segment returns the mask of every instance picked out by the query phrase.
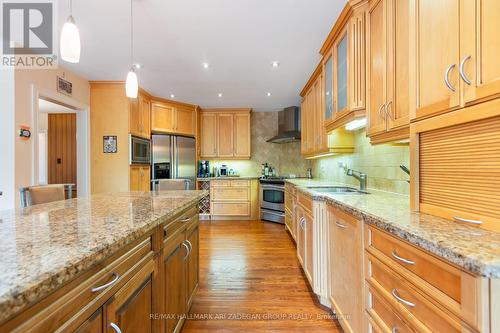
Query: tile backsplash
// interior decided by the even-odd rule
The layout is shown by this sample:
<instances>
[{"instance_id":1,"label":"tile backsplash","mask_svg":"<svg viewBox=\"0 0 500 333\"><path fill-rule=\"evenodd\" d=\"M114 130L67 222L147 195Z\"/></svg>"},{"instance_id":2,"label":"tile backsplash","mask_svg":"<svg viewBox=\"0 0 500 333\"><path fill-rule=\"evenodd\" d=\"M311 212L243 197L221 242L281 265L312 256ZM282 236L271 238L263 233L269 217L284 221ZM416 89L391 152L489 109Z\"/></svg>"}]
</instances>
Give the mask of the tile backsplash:
<instances>
[{"instance_id":1,"label":"tile backsplash","mask_svg":"<svg viewBox=\"0 0 500 333\"><path fill-rule=\"evenodd\" d=\"M410 155L409 145L371 145L364 129L355 132L355 152L350 154L326 157L314 160L312 161L313 177L318 178L337 181L358 186L359 182L352 177L346 175L344 169L339 167L339 162L345 163L347 167L367 174L367 187L387 191L404 194L409 194L410 188L408 181L410 177L399 168L400 164L409 167Z\"/></svg>"},{"instance_id":2,"label":"tile backsplash","mask_svg":"<svg viewBox=\"0 0 500 333\"><path fill-rule=\"evenodd\" d=\"M265 141L276 135L278 131L278 112L252 112L251 117L251 147L252 151L250 160L210 160L211 167L215 166L219 167L223 164L229 165L228 167L238 171L239 174L246 176L260 176L262 163L269 163L276 168L279 175L284 175L295 174L298 176L305 176L307 168L311 167L311 162L303 158L300 153L300 142L281 144L269 143Z\"/></svg>"}]
</instances>

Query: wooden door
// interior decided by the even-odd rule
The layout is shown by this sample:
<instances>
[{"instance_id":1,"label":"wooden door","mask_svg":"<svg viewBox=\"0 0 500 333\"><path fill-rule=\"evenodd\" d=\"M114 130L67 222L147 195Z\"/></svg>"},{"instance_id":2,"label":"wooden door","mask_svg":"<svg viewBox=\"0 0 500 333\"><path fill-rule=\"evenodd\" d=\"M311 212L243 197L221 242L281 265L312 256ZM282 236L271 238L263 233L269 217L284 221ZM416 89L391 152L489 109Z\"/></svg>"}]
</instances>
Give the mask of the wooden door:
<instances>
[{"instance_id":1,"label":"wooden door","mask_svg":"<svg viewBox=\"0 0 500 333\"><path fill-rule=\"evenodd\" d=\"M415 105L410 106L416 109L414 118L421 118L449 111L460 106L460 87L459 76L460 48L460 1L454 0L416 0L411 2L410 9L412 16L410 20L410 40L415 42L415 47L411 47L411 56L414 62L416 72L414 77L410 75L410 81L416 84L414 90L416 94ZM445 84L448 79L449 87Z\"/></svg>"},{"instance_id":2,"label":"wooden door","mask_svg":"<svg viewBox=\"0 0 500 333\"><path fill-rule=\"evenodd\" d=\"M468 105L499 96L500 92L500 63L499 58L500 52L499 25L498 13L500 13L500 1L496 0L477 0L473 1L461 0L461 38L462 48L460 64L463 64L463 77L464 96L465 104ZM470 85L466 83L466 80L470 81Z\"/></svg>"},{"instance_id":3,"label":"wooden door","mask_svg":"<svg viewBox=\"0 0 500 333\"><path fill-rule=\"evenodd\" d=\"M386 116L385 112L386 96L386 30L386 5L388 0L375 0L370 3L370 8L368 12L368 44L367 48L368 66L367 74L368 78L368 105L367 115L368 121L367 136L375 135L386 131Z\"/></svg>"},{"instance_id":4,"label":"wooden door","mask_svg":"<svg viewBox=\"0 0 500 333\"><path fill-rule=\"evenodd\" d=\"M177 242L177 246L171 251L165 255L164 264L165 297L165 314L167 315L166 326L166 333L171 333L175 331L177 327L181 322L182 317L186 311L186 267L185 258L187 258L187 245L184 247L182 240Z\"/></svg>"},{"instance_id":5,"label":"wooden door","mask_svg":"<svg viewBox=\"0 0 500 333\"><path fill-rule=\"evenodd\" d=\"M91 317L86 320L83 324L79 326L75 333L99 333L103 332L103 317L102 308L99 308L95 313L91 315Z\"/></svg>"},{"instance_id":6,"label":"wooden door","mask_svg":"<svg viewBox=\"0 0 500 333\"><path fill-rule=\"evenodd\" d=\"M234 157L234 119L233 114L227 113L221 113L217 115L217 157Z\"/></svg>"},{"instance_id":7,"label":"wooden door","mask_svg":"<svg viewBox=\"0 0 500 333\"><path fill-rule=\"evenodd\" d=\"M387 103L386 112L388 123L388 129L394 129L409 126L409 110L410 106L409 97L409 44L408 40L409 28L409 1L388 0L387 3L387 52L388 59L387 64Z\"/></svg>"},{"instance_id":8,"label":"wooden door","mask_svg":"<svg viewBox=\"0 0 500 333\"><path fill-rule=\"evenodd\" d=\"M77 172L76 155L77 151L76 144L76 113L66 113L62 114L48 114L48 184L74 184L73 193L73 197L76 197Z\"/></svg>"},{"instance_id":9,"label":"wooden door","mask_svg":"<svg viewBox=\"0 0 500 333\"><path fill-rule=\"evenodd\" d=\"M330 272L331 284L330 299L340 319L341 324L346 332L362 332L364 307L363 288L363 265L362 222L357 220L352 216L342 211L329 206L330 258L330 267L332 267L332 272Z\"/></svg>"},{"instance_id":10,"label":"wooden door","mask_svg":"<svg viewBox=\"0 0 500 333\"><path fill-rule=\"evenodd\" d=\"M184 108L177 108L175 114L176 121L175 128L175 133L180 134L191 136L195 136L196 128L196 112L194 109Z\"/></svg>"},{"instance_id":11,"label":"wooden door","mask_svg":"<svg viewBox=\"0 0 500 333\"><path fill-rule=\"evenodd\" d=\"M251 117L250 113L241 114L237 113L234 116L234 157L245 158L250 158L251 154Z\"/></svg>"},{"instance_id":12,"label":"wooden door","mask_svg":"<svg viewBox=\"0 0 500 333\"><path fill-rule=\"evenodd\" d=\"M123 332L140 332L147 333L152 332L153 321L151 315L153 308L153 275L154 261L152 259L138 272L104 305L105 321L105 331L110 333Z\"/></svg>"},{"instance_id":13,"label":"wooden door","mask_svg":"<svg viewBox=\"0 0 500 333\"><path fill-rule=\"evenodd\" d=\"M151 135L151 104L150 100L146 97L142 95L139 95L139 107L141 119L141 136L149 139Z\"/></svg>"},{"instance_id":14,"label":"wooden door","mask_svg":"<svg viewBox=\"0 0 500 333\"><path fill-rule=\"evenodd\" d=\"M138 99L129 98L129 133L136 136L142 136L142 128L141 123L142 119L140 107L140 103Z\"/></svg>"},{"instance_id":15,"label":"wooden door","mask_svg":"<svg viewBox=\"0 0 500 333\"><path fill-rule=\"evenodd\" d=\"M313 259L313 254L314 244L313 240L314 236L314 225L313 227L314 220L312 216L308 214L304 214L305 223L304 227L305 231L305 247L304 251L305 255L305 267L304 271L312 287L313 283L313 271L314 273L313 266L314 266Z\"/></svg>"},{"instance_id":16,"label":"wooden door","mask_svg":"<svg viewBox=\"0 0 500 333\"><path fill-rule=\"evenodd\" d=\"M190 230L186 238L191 248L190 254L188 258L187 265L187 312L192 304L193 298L197 289L199 281L199 229L198 224L194 229Z\"/></svg>"},{"instance_id":17,"label":"wooden door","mask_svg":"<svg viewBox=\"0 0 500 333\"><path fill-rule=\"evenodd\" d=\"M200 130L201 152L201 157L217 157L217 113L200 113Z\"/></svg>"},{"instance_id":18,"label":"wooden door","mask_svg":"<svg viewBox=\"0 0 500 333\"><path fill-rule=\"evenodd\" d=\"M151 108L151 130L157 132L173 133L175 129L174 124L175 109L174 107L163 104L156 103L152 103Z\"/></svg>"}]
</instances>

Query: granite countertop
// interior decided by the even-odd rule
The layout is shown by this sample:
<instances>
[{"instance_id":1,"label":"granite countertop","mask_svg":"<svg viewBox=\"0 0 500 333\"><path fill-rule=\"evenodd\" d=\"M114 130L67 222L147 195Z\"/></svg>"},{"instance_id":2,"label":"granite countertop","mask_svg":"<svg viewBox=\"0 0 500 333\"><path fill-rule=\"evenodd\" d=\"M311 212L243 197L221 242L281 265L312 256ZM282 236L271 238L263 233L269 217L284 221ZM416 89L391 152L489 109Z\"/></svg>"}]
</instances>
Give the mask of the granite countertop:
<instances>
[{"instance_id":1,"label":"granite countertop","mask_svg":"<svg viewBox=\"0 0 500 333\"><path fill-rule=\"evenodd\" d=\"M108 257L125 245L141 237L166 220L207 195L208 191L164 191L160 192L130 192L94 195L89 198L79 198L39 205L17 210L0 211L0 308L0 323L19 311L43 298L59 287Z\"/></svg>"},{"instance_id":2,"label":"granite countertop","mask_svg":"<svg viewBox=\"0 0 500 333\"><path fill-rule=\"evenodd\" d=\"M198 177L197 180L200 181L220 180L249 180L258 179L261 177L257 176L220 176L218 177Z\"/></svg>"},{"instance_id":3,"label":"granite countertop","mask_svg":"<svg viewBox=\"0 0 500 333\"><path fill-rule=\"evenodd\" d=\"M321 200L333 205L361 219L366 223L376 226L415 245L428 251L474 274L491 278L500 278L500 233L457 223L446 219L427 214L411 212L410 207L409 196L368 189L369 194L365 195L327 194L319 192L306 188L312 186L347 186L343 184L324 180L306 179L290 179L286 181L296 186L298 190L308 194L315 200Z\"/></svg>"}]
</instances>

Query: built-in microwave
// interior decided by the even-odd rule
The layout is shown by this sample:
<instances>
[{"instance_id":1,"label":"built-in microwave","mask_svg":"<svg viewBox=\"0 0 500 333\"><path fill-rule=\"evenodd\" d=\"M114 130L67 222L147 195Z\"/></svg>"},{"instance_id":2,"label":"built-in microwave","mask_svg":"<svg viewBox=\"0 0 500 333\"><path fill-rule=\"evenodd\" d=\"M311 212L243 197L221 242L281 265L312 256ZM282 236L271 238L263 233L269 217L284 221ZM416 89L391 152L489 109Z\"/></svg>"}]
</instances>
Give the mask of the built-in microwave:
<instances>
[{"instance_id":1,"label":"built-in microwave","mask_svg":"<svg viewBox=\"0 0 500 333\"><path fill-rule=\"evenodd\" d=\"M129 164L150 164L151 158L151 149L150 140L148 139L137 137L138 136L129 135L129 147L130 153Z\"/></svg>"}]
</instances>

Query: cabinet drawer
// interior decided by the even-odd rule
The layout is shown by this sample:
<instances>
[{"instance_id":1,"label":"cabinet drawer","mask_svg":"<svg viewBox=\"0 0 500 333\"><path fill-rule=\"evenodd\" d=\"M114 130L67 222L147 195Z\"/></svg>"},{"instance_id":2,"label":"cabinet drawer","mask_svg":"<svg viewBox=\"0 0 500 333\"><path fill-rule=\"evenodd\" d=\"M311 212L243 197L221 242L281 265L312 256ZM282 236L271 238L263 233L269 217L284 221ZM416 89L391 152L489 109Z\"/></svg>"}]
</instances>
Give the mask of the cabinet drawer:
<instances>
[{"instance_id":1,"label":"cabinet drawer","mask_svg":"<svg viewBox=\"0 0 500 333\"><path fill-rule=\"evenodd\" d=\"M312 213L313 209L313 203L311 198L305 194L301 193L298 193L297 196L297 203L299 204L306 210L310 213Z\"/></svg>"},{"instance_id":2,"label":"cabinet drawer","mask_svg":"<svg viewBox=\"0 0 500 333\"><path fill-rule=\"evenodd\" d=\"M379 295L371 288L368 287L368 295L369 303L367 307L367 311L372 320L376 323L379 328L384 327L388 330L392 332L405 333L409 333L413 332L402 319L398 313ZM382 332L382 329L379 330Z\"/></svg>"},{"instance_id":3,"label":"cabinet drawer","mask_svg":"<svg viewBox=\"0 0 500 333\"><path fill-rule=\"evenodd\" d=\"M167 239L171 237L195 220L198 220L198 214L197 207L193 206L169 222L168 221L164 227L164 238Z\"/></svg>"},{"instance_id":4,"label":"cabinet drawer","mask_svg":"<svg viewBox=\"0 0 500 333\"><path fill-rule=\"evenodd\" d=\"M214 201L250 201L250 189L247 187L230 187L228 188L212 188L211 199Z\"/></svg>"},{"instance_id":5,"label":"cabinet drawer","mask_svg":"<svg viewBox=\"0 0 500 333\"><path fill-rule=\"evenodd\" d=\"M210 186L213 187L227 187L231 186L231 181L229 180L213 180L210 182Z\"/></svg>"},{"instance_id":6,"label":"cabinet drawer","mask_svg":"<svg viewBox=\"0 0 500 333\"><path fill-rule=\"evenodd\" d=\"M449 315L439 306L425 297L410 284L404 281L379 260L368 253L367 258L368 269L369 275L367 280L371 287L382 296L390 304L396 309L397 313L411 321L414 326L419 327L418 331L443 332L468 332L468 330L460 324L459 320Z\"/></svg>"},{"instance_id":7,"label":"cabinet drawer","mask_svg":"<svg viewBox=\"0 0 500 333\"><path fill-rule=\"evenodd\" d=\"M250 181L248 180L231 180L230 183L231 186L234 187L250 187Z\"/></svg>"},{"instance_id":8,"label":"cabinet drawer","mask_svg":"<svg viewBox=\"0 0 500 333\"><path fill-rule=\"evenodd\" d=\"M409 271L436 288L460 304L462 298L461 291L461 281L462 271L451 265L434 257L431 255L384 232L369 226L369 235L367 238L367 250L379 257L383 260L387 258L401 267Z\"/></svg>"},{"instance_id":9,"label":"cabinet drawer","mask_svg":"<svg viewBox=\"0 0 500 333\"><path fill-rule=\"evenodd\" d=\"M240 203L225 203L213 202L212 205L212 215L241 216L250 216L250 202Z\"/></svg>"}]
</instances>

